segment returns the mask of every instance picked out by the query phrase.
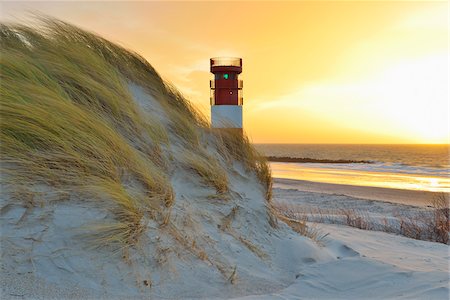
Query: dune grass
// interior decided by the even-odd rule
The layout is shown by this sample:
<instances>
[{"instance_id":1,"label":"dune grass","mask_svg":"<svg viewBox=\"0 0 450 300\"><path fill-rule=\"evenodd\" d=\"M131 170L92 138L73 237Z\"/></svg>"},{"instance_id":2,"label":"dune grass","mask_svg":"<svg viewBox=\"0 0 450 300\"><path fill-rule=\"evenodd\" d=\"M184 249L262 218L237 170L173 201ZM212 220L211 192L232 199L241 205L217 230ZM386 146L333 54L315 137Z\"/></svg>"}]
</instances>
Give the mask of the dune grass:
<instances>
[{"instance_id":1,"label":"dune grass","mask_svg":"<svg viewBox=\"0 0 450 300\"><path fill-rule=\"evenodd\" d=\"M92 228L92 233L98 236L100 244L113 241L128 245L134 244L140 231L138 224L144 213L149 211L162 213L173 201L172 188L164 171L166 162L159 148L164 138L160 126L154 131L138 112L129 91L124 77L116 66L109 63L96 49L106 46L106 42L64 23L47 20L46 27L40 31L21 26L1 26L2 49L1 66L1 146L3 170L8 176L8 182L39 182L88 194L100 201L113 212L117 223ZM139 201L129 195L124 184L124 179L138 182L143 188ZM122 49L117 55L125 55L126 51Z\"/></svg>"},{"instance_id":2,"label":"dune grass","mask_svg":"<svg viewBox=\"0 0 450 300\"><path fill-rule=\"evenodd\" d=\"M263 186L265 194L267 216L269 222L272 227L277 227L277 215L272 203L272 178L271 171L266 158L259 153L251 144L246 134L232 129L228 130L220 129L222 130L211 130L216 142L216 146L220 155L225 158L230 162L235 160L242 162L247 171L255 173L260 182Z\"/></svg>"},{"instance_id":3,"label":"dune grass","mask_svg":"<svg viewBox=\"0 0 450 300\"><path fill-rule=\"evenodd\" d=\"M210 156L205 153L202 155L195 154L194 152L185 152L182 159L186 166L187 167L195 171L203 180L206 184L213 186L218 194L222 194L228 191L228 180L226 172L220 165L218 161L214 158Z\"/></svg>"},{"instance_id":4,"label":"dune grass","mask_svg":"<svg viewBox=\"0 0 450 300\"><path fill-rule=\"evenodd\" d=\"M174 87L164 81L147 61L139 55L86 31L52 18L39 17L40 27L29 27L18 24L0 24L0 34L2 54L0 58L0 110L1 164L4 184L24 187L23 193L33 193L33 184L40 183L70 193L77 193L107 209L114 215L114 222L93 225L86 229L98 246L116 243L122 248L136 244L143 229L143 220L145 216L167 224L175 196L169 179L171 164L183 162L219 193L228 191L228 182L225 169L216 160L204 155L205 135L211 135L207 121ZM218 150L226 157L242 161L248 171L254 172L265 188L267 201L270 201L271 185L270 169L267 164L251 145L246 136L223 133L213 133ZM168 117L168 125L163 124L139 111L128 87L131 82L140 86L161 104ZM185 156L173 159L170 149L173 136L185 150Z\"/></svg>"},{"instance_id":5,"label":"dune grass","mask_svg":"<svg viewBox=\"0 0 450 300\"><path fill-rule=\"evenodd\" d=\"M271 200L272 182L271 171L266 159L261 155L256 150L251 144L246 134L232 129L230 130L222 129L220 130L213 130L212 132L216 138L216 143L219 150L219 153L230 161L235 160L242 162L247 170L255 173L265 189L266 197L267 202Z\"/></svg>"},{"instance_id":6,"label":"dune grass","mask_svg":"<svg viewBox=\"0 0 450 300\"><path fill-rule=\"evenodd\" d=\"M414 213L408 212L395 212L392 219L372 217L367 211L361 211L353 208L337 209L306 208L299 204L281 202L275 205L275 210L280 220L284 221L298 232L305 236L314 237L316 232L313 227L311 232L306 224L308 222L345 225L364 230L380 231L402 235L414 239L430 241L446 244L450 244L449 237L449 197L443 193L435 196L429 205L429 210Z\"/></svg>"}]
</instances>

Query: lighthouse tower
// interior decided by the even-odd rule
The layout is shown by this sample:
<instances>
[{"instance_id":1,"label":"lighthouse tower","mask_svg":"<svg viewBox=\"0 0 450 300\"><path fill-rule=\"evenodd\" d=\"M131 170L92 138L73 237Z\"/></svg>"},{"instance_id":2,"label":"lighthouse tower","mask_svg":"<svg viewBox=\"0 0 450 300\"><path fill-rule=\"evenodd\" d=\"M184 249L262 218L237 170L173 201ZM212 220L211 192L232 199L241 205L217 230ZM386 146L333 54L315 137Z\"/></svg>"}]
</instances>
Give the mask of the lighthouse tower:
<instances>
[{"instance_id":1,"label":"lighthouse tower","mask_svg":"<svg viewBox=\"0 0 450 300\"><path fill-rule=\"evenodd\" d=\"M238 75L242 72L242 58L210 58L210 70L214 75L214 79L210 81L211 94L210 98L211 108L211 120L212 128L220 128L235 129L242 132L243 117L242 108L243 101L242 94L243 81L238 79Z\"/></svg>"}]
</instances>

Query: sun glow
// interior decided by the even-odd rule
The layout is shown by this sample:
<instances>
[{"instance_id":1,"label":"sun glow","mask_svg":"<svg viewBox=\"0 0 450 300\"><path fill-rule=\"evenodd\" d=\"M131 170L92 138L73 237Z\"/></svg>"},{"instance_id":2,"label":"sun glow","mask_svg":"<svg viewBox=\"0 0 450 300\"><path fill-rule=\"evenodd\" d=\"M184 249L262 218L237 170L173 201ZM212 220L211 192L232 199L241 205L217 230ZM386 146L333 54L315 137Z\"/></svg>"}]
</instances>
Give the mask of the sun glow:
<instances>
[{"instance_id":1,"label":"sun glow","mask_svg":"<svg viewBox=\"0 0 450 300\"><path fill-rule=\"evenodd\" d=\"M29 11L38 10L88 29L138 52L150 62L164 78L172 83L209 117L209 58L216 56L243 57L244 103L244 129L256 143L450 143L448 76L448 3L436 1L334 1L240 2L113 2L102 8L102 14L98 14L99 4L67 2L11 2L2 5L2 19L11 21ZM224 12L220 17L210 12ZM131 11L134 18L128 18Z\"/></svg>"},{"instance_id":2,"label":"sun glow","mask_svg":"<svg viewBox=\"0 0 450 300\"><path fill-rule=\"evenodd\" d=\"M403 134L419 141L430 143L448 143L450 139L449 126L449 117L450 109L448 99L448 75L447 71L448 61L448 57L445 53L441 55L435 55L415 60L400 63L389 69L378 79L373 87L372 92L378 97L373 101L378 109L378 113L391 121L394 127L399 129Z\"/></svg>"},{"instance_id":3,"label":"sun glow","mask_svg":"<svg viewBox=\"0 0 450 300\"><path fill-rule=\"evenodd\" d=\"M439 187L439 180L436 178L429 178L429 186L433 187L434 188Z\"/></svg>"},{"instance_id":4,"label":"sun glow","mask_svg":"<svg viewBox=\"0 0 450 300\"><path fill-rule=\"evenodd\" d=\"M301 119L305 122L314 122L314 117L320 123L327 122L329 132L333 131L333 126L342 129L356 127L364 134L375 132L388 136L393 135L401 136L405 141L420 143L448 143L450 139L449 124L448 125L450 111L448 99L447 72L448 58L446 54L437 54L419 58L400 61L367 77L362 77L355 74L344 81L338 78L328 81L308 84L275 100L265 99L249 109L256 114L278 110L285 110L284 116L289 119L289 113L297 112L298 116L303 114Z\"/></svg>"}]
</instances>

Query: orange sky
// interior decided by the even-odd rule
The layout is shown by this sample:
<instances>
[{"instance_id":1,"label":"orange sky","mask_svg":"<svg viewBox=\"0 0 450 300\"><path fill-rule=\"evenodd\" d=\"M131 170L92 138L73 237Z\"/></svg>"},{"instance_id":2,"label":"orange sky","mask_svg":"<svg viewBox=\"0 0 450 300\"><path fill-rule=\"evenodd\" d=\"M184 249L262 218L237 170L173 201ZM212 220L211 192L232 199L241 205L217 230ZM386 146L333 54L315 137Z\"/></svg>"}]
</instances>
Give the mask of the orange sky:
<instances>
[{"instance_id":1,"label":"orange sky","mask_svg":"<svg viewBox=\"0 0 450 300\"><path fill-rule=\"evenodd\" d=\"M140 53L168 80L175 84L190 100L209 116L209 58L219 56L243 56L244 102L244 128L255 143L450 143L448 81L448 2L370 1L302 2L87 2L82 3L54 2L1 2L1 20L26 20L27 12L38 11L59 18L95 32Z\"/></svg>"}]
</instances>

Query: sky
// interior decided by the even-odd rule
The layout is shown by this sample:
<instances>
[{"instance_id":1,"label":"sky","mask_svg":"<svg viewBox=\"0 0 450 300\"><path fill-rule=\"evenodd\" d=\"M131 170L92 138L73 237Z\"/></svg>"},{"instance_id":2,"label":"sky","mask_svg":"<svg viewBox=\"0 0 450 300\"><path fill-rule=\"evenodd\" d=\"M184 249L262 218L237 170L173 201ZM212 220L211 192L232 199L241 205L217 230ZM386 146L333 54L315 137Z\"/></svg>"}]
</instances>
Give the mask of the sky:
<instances>
[{"instance_id":1,"label":"sky","mask_svg":"<svg viewBox=\"0 0 450 300\"><path fill-rule=\"evenodd\" d=\"M209 100L209 58L221 56L243 57L244 103L244 129L254 143L450 143L450 133L448 11L448 1L326 1L268 2L23 2L0 2L0 21L6 22L14 21L31 24L30 13L41 13L55 17L86 29L139 53L151 63L164 79L172 83L209 118Z\"/></svg>"}]
</instances>

